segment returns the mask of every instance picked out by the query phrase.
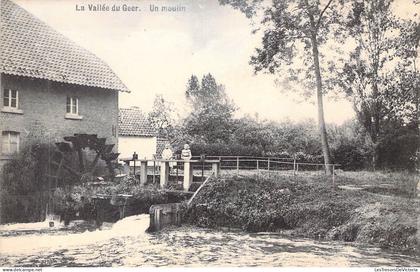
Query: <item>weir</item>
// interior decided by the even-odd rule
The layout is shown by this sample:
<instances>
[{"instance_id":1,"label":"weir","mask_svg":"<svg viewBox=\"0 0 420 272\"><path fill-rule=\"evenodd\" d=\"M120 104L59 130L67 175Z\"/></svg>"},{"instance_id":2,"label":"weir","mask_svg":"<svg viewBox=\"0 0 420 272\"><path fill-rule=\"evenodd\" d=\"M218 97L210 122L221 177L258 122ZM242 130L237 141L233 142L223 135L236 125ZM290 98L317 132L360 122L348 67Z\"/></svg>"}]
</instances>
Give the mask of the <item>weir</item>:
<instances>
[{"instance_id":1,"label":"weir","mask_svg":"<svg viewBox=\"0 0 420 272\"><path fill-rule=\"evenodd\" d=\"M158 165L160 172L159 190L167 195L166 203L161 203L151 206L149 210L150 220L150 231L158 231L168 225L179 225L181 217L180 214L180 201L189 199L189 203L208 180L209 176L203 184L203 180L200 182L194 178L193 165L198 163L202 166L211 164L211 177L218 177L220 174L220 160L135 160L134 165L140 165L140 184L134 185L144 187L147 182L147 169L150 164ZM59 215L49 214L46 217L47 224L51 227L53 227L63 220L65 225L69 225L70 221L83 219L86 220L95 220L97 226L101 226L103 222L115 222L129 216L144 213L147 206L141 201L136 201L135 195L127 194L97 194L90 197L94 200L92 204L85 205L77 211L70 209ZM182 190L172 189L169 183L170 179L171 163L175 163L179 166L183 166L182 181ZM125 162L129 164L132 160L126 159ZM148 191L145 187L143 190ZM170 204L166 204L169 200Z\"/></svg>"},{"instance_id":2,"label":"weir","mask_svg":"<svg viewBox=\"0 0 420 272\"><path fill-rule=\"evenodd\" d=\"M150 224L148 230L149 232L153 232L158 231L169 225L174 225L178 226L181 225L181 203L171 203L169 204L160 204L151 206L149 214L150 218Z\"/></svg>"},{"instance_id":3,"label":"weir","mask_svg":"<svg viewBox=\"0 0 420 272\"><path fill-rule=\"evenodd\" d=\"M152 164L158 166L160 170L159 176L160 180L159 184L161 189L165 189L168 185L170 174L170 164L182 165L183 171L182 178L183 182L182 186L184 191L189 191L190 188L193 181L194 174L193 169L193 165L211 165L211 170L215 177L219 177L220 173L221 161L219 160L160 160L156 160L128 159L120 159L130 165L132 161L132 165L140 165L140 184L145 185L148 180L148 165Z\"/></svg>"},{"instance_id":4,"label":"weir","mask_svg":"<svg viewBox=\"0 0 420 272\"><path fill-rule=\"evenodd\" d=\"M160 204L151 206L149 211L150 219L150 225L148 231L151 232L158 231L162 229L166 226L174 225L178 226L181 225L182 221L181 207L181 203L170 203L168 204ZM200 191L215 175L214 173L208 177L195 192L191 197L187 203L187 206L189 206Z\"/></svg>"}]
</instances>

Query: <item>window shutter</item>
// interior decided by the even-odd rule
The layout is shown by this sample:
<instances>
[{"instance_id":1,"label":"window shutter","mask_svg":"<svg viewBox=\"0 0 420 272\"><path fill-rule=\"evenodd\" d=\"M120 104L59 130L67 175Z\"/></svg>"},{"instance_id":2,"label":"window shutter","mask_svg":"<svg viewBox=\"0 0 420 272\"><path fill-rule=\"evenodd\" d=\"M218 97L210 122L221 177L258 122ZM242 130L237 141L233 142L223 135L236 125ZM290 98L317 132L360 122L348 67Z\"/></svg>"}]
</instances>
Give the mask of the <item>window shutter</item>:
<instances>
[{"instance_id":1,"label":"window shutter","mask_svg":"<svg viewBox=\"0 0 420 272\"><path fill-rule=\"evenodd\" d=\"M69 97L67 97L66 106L66 111L67 113L71 113L71 98Z\"/></svg>"}]
</instances>

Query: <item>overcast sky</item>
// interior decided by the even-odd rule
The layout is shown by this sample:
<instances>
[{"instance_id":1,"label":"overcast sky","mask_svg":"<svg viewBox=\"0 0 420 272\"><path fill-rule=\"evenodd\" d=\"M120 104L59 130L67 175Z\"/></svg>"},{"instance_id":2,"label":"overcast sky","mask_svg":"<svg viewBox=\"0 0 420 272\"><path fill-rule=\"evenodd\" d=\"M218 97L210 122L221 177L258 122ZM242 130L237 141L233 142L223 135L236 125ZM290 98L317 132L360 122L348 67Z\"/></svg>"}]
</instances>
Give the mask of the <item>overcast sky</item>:
<instances>
[{"instance_id":1,"label":"overcast sky","mask_svg":"<svg viewBox=\"0 0 420 272\"><path fill-rule=\"evenodd\" d=\"M120 94L120 107L137 106L146 112L151 109L155 95L160 93L167 99L174 102L177 108L182 111L185 102L184 95L187 80L193 73L200 77L207 72L213 74L218 82L225 85L227 94L239 108L238 115L258 113L259 117L274 120L316 118L316 106L309 102L297 102L298 98L275 85L273 76L261 74L254 75L252 67L248 63L255 47L259 46L260 36L251 34L252 27L249 20L241 13L227 6L219 6L217 0L171 0L171 6L185 7L185 11L173 12L150 12L150 4L159 7L166 6L167 2L160 0L124 1L42 0L16 0L17 3L60 32L106 61L131 91L131 94ZM349 102L343 101L325 100L325 113L327 122L341 123L355 115ZM114 4L120 6L124 4L140 7L141 12L90 12L87 5L92 3L104 3L111 8ZM80 8L85 5L85 11L76 11L76 4Z\"/></svg>"}]
</instances>

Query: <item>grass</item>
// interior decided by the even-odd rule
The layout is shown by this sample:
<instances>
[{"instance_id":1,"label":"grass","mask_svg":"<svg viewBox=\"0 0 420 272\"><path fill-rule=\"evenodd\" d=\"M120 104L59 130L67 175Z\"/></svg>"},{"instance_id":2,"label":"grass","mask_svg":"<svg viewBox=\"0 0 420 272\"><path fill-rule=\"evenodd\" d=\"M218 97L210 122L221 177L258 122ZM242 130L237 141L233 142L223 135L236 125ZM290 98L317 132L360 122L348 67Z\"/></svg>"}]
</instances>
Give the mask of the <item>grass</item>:
<instances>
[{"instance_id":1,"label":"grass","mask_svg":"<svg viewBox=\"0 0 420 272\"><path fill-rule=\"evenodd\" d=\"M242 177L233 177L211 181L197 196L192 205L185 210L184 219L187 223L205 227L234 227L253 232L264 231L286 231L290 234L310 238L375 244L383 248L392 248L404 251L413 252L417 250L417 218L420 211L419 199L400 192L396 194L375 192L367 190L351 190L331 187L331 180L323 176L271 176L270 178ZM385 184L397 185L404 176L383 174L376 177L369 173L362 173L355 175L341 175L336 178L337 185L358 185L381 186Z\"/></svg>"},{"instance_id":2,"label":"grass","mask_svg":"<svg viewBox=\"0 0 420 272\"><path fill-rule=\"evenodd\" d=\"M397 195L409 197L415 197L420 189L419 184L420 176L415 174L407 172L371 172L367 171L351 172L342 172L342 171L337 174L339 184L346 185L356 186L364 188L369 191L374 192L381 192L390 195Z\"/></svg>"},{"instance_id":3,"label":"grass","mask_svg":"<svg viewBox=\"0 0 420 272\"><path fill-rule=\"evenodd\" d=\"M406 197L415 197L418 193L420 189L419 184L420 176L409 172L392 172L350 171L343 171L339 169L335 173L335 183L340 186L350 187L362 189L375 193L379 193L391 195L398 195ZM279 179L284 179L297 178L315 182L315 181L332 183L332 177L327 178L322 171L299 171L294 175L293 171L266 171L248 170L240 169L239 175L245 177L252 177L270 179L270 178ZM222 172L224 178L232 178L238 176L236 170L228 170L224 169Z\"/></svg>"}]
</instances>

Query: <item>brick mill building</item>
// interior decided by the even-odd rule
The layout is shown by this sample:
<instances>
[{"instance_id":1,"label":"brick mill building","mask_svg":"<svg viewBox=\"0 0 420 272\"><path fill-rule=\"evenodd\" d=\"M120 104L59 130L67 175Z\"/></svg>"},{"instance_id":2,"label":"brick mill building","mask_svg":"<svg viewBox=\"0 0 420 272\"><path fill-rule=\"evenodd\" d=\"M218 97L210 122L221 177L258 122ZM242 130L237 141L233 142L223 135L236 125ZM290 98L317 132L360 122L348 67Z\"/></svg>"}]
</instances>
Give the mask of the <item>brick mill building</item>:
<instances>
[{"instance_id":1,"label":"brick mill building","mask_svg":"<svg viewBox=\"0 0 420 272\"><path fill-rule=\"evenodd\" d=\"M76 44L16 4L8 0L1 0L0 83L1 88L0 97L0 131L1 135L0 150L0 168L13 153L17 152L27 145L37 142L48 142L53 143L75 133L96 134L100 137L107 137L107 143L118 144L118 92L128 92L126 87L106 63L92 53Z\"/></svg>"}]
</instances>

